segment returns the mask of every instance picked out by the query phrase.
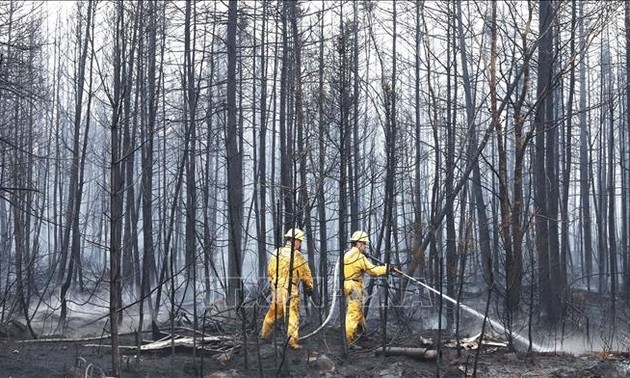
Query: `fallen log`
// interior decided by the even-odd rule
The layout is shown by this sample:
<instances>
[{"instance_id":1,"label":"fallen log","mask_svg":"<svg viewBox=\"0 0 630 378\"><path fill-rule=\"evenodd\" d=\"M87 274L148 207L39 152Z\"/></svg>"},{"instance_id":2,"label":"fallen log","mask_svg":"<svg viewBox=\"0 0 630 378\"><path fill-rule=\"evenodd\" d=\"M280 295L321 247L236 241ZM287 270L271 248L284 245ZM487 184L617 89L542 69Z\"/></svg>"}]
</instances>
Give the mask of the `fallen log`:
<instances>
[{"instance_id":1,"label":"fallen log","mask_svg":"<svg viewBox=\"0 0 630 378\"><path fill-rule=\"evenodd\" d=\"M376 350L375 354L379 355L392 356L406 356L422 360L435 360L437 357L437 352L438 351L426 348L402 347L388 347L383 350L382 348Z\"/></svg>"},{"instance_id":2,"label":"fallen log","mask_svg":"<svg viewBox=\"0 0 630 378\"><path fill-rule=\"evenodd\" d=\"M183 337L179 336L177 337L164 339L139 346L141 351L152 351L170 348L173 347L184 347L201 349L205 349L213 351L222 351L239 346L238 342L233 337L227 336L213 336L197 337L196 340L191 337ZM128 346L120 345L120 349L130 350L137 349L137 346ZM91 344L87 344L86 347L110 347L106 344L102 345ZM217 348L210 348L211 345Z\"/></svg>"},{"instance_id":3,"label":"fallen log","mask_svg":"<svg viewBox=\"0 0 630 378\"><path fill-rule=\"evenodd\" d=\"M228 345L232 346L235 345L235 341L233 337L225 336L207 336L203 337L199 337L194 340L193 337L177 337L173 339L170 339L158 341L149 344L141 345L140 350L157 350L167 348L174 346L183 346L192 347L195 343L199 346L205 344L214 343L218 343L222 345Z\"/></svg>"},{"instance_id":4,"label":"fallen log","mask_svg":"<svg viewBox=\"0 0 630 378\"><path fill-rule=\"evenodd\" d=\"M110 338L112 334L106 333L102 335L98 336L92 336L77 338L54 337L22 340L17 340L21 343L48 343L71 342L81 342L96 341ZM119 336L132 336L136 334L136 332L128 332L124 333L120 333Z\"/></svg>"},{"instance_id":5,"label":"fallen log","mask_svg":"<svg viewBox=\"0 0 630 378\"><path fill-rule=\"evenodd\" d=\"M455 348L459 347L465 350L474 350L478 349L480 345L478 341L482 340L481 345L489 347L506 347L509 345L507 343L495 339L488 335L484 335L483 339L481 339L481 333L476 335L468 338L463 338L458 341L456 340L449 341L445 343L445 347L451 348Z\"/></svg>"}]
</instances>

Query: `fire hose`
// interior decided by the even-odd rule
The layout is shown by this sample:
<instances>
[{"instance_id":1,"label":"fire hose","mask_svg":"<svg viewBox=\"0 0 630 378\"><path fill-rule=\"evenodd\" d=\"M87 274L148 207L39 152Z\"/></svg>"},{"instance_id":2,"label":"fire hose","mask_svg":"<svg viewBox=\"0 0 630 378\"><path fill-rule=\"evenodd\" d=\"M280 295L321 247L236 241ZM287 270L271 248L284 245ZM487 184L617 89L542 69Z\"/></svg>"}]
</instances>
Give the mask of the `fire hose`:
<instances>
[{"instance_id":1,"label":"fire hose","mask_svg":"<svg viewBox=\"0 0 630 378\"><path fill-rule=\"evenodd\" d=\"M333 291L333 296L332 301L329 312L326 318L318 328L312 332L304 336L299 337L299 340L302 340L312 336L321 331L328 323L331 319L335 308L337 297L337 292L339 269L339 261L338 259L335 265L337 267L335 268L333 282L334 282Z\"/></svg>"},{"instance_id":2,"label":"fire hose","mask_svg":"<svg viewBox=\"0 0 630 378\"><path fill-rule=\"evenodd\" d=\"M491 325L505 333L509 333L513 338L515 340L520 342L525 345L529 345L530 340L524 337L519 334L507 329L502 325L496 321L485 316L471 307L463 304L443 293L417 279L406 274L399 269L395 268L391 270L412 282L413 282L440 296L444 299L454 304L468 313L477 317L480 319L488 321ZM547 349L533 342L531 342L532 349L536 352L543 352ZM372 256L367 256L381 265L385 265L383 262Z\"/></svg>"},{"instance_id":3,"label":"fire hose","mask_svg":"<svg viewBox=\"0 0 630 378\"><path fill-rule=\"evenodd\" d=\"M494 328L498 329L502 332L511 334L512 338L526 346L530 344L530 340L517 333L507 329L502 325L496 321L485 316L476 310L439 291L419 280L406 274L398 268L393 267L391 270L410 281L417 284L438 295L444 299L454 304L458 307L483 321L488 321ZM332 303L328 314L326 318L318 328L312 332L298 339L303 340L316 334L322 330L327 325L331 319L336 305L337 296L342 294L337 294L338 287L339 261L337 260L333 281L334 282ZM531 340L532 349L536 352L543 352L547 350ZM386 265L374 256L366 255L370 258L381 265Z\"/></svg>"}]
</instances>

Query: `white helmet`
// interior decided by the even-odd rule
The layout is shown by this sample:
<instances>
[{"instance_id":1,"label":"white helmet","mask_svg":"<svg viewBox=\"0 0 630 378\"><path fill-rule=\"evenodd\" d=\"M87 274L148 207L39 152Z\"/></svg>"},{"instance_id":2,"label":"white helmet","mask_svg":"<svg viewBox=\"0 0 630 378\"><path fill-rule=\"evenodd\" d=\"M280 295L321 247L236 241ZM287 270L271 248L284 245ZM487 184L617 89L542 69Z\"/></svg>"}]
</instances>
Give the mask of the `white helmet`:
<instances>
[{"instance_id":1,"label":"white helmet","mask_svg":"<svg viewBox=\"0 0 630 378\"><path fill-rule=\"evenodd\" d=\"M285 239L293 239L301 241L303 241L305 237L305 232L297 228L292 228L287 231L284 235Z\"/></svg>"},{"instance_id":2,"label":"white helmet","mask_svg":"<svg viewBox=\"0 0 630 378\"><path fill-rule=\"evenodd\" d=\"M369 244L369 236L366 232L362 231L355 231L352 235L350 239L351 242L364 242L365 244Z\"/></svg>"}]
</instances>

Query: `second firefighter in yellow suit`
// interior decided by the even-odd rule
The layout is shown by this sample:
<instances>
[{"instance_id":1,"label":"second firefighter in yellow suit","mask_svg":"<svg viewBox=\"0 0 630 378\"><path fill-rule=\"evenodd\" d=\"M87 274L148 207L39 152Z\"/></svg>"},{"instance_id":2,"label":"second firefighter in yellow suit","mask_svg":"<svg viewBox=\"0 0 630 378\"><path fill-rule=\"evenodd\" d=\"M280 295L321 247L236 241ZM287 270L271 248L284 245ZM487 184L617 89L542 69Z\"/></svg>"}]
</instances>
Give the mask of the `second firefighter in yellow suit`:
<instances>
[{"instance_id":1,"label":"second firefighter in yellow suit","mask_svg":"<svg viewBox=\"0 0 630 378\"><path fill-rule=\"evenodd\" d=\"M306 294L310 296L313 289L313 278L307 261L299 251L305 235L301 229L290 229L285 235L285 245L275 250L273 255L270 259L267 267L268 281L273 291L273 298L262 325L261 338L269 338L273 332L275 321L287 315L287 333L289 345L295 349L302 348L298 343L300 307L299 282L303 283ZM291 261L293 265L292 274L290 269ZM287 312L287 300L289 301Z\"/></svg>"},{"instance_id":2,"label":"second firefighter in yellow suit","mask_svg":"<svg viewBox=\"0 0 630 378\"><path fill-rule=\"evenodd\" d=\"M351 346L355 340L359 326L366 330L365 318L362 310L364 293L363 274L367 273L371 276L379 276L386 275L388 271L387 265L376 266L370 262L364 254L366 247L369 242L369 237L367 233L362 231L357 231L352 234L350 241L352 242L352 248L344 254L344 294L347 304L345 323L346 341Z\"/></svg>"}]
</instances>

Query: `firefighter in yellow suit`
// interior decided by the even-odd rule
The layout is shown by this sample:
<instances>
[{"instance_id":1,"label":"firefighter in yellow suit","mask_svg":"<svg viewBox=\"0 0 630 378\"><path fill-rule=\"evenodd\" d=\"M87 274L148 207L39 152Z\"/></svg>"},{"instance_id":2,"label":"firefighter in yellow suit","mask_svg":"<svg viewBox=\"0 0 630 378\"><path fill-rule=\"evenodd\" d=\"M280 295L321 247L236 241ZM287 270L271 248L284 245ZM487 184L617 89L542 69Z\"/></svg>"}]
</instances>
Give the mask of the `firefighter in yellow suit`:
<instances>
[{"instance_id":1,"label":"firefighter in yellow suit","mask_svg":"<svg viewBox=\"0 0 630 378\"><path fill-rule=\"evenodd\" d=\"M344 295L346 299L347 306L345 323L346 339L348 345L352 347L356 337L359 325L366 331L366 325L364 315L362 311L364 292L363 274L367 273L371 276L379 276L386 275L389 269L387 265L376 266L369 261L365 255L365 250L369 242L369 237L367 233L363 231L357 231L352 234L350 241L353 247L344 254Z\"/></svg>"},{"instance_id":2,"label":"firefighter in yellow suit","mask_svg":"<svg viewBox=\"0 0 630 378\"><path fill-rule=\"evenodd\" d=\"M300 252L300 248L305 236L302 230L295 228L287 231L285 235L285 245L275 250L269 261L267 269L268 281L273 291L272 303L264 319L261 331L261 337L265 339L269 338L273 332L275 321L288 314L287 327L288 344L294 349L300 349L298 342L300 306L300 299L298 285L302 281L306 295L311 296L313 288L313 278L307 261ZM290 265L292 261L293 267L290 283ZM289 303L289 308L287 314L287 299ZM290 260L293 251L293 261Z\"/></svg>"}]
</instances>

